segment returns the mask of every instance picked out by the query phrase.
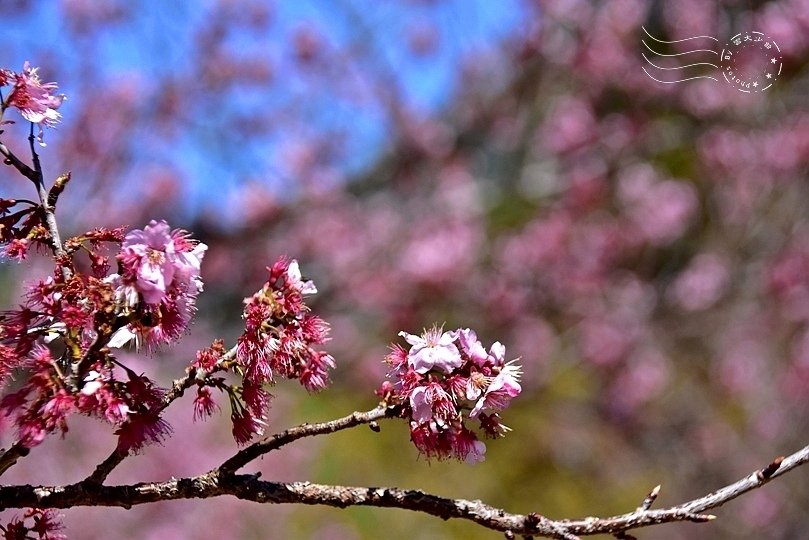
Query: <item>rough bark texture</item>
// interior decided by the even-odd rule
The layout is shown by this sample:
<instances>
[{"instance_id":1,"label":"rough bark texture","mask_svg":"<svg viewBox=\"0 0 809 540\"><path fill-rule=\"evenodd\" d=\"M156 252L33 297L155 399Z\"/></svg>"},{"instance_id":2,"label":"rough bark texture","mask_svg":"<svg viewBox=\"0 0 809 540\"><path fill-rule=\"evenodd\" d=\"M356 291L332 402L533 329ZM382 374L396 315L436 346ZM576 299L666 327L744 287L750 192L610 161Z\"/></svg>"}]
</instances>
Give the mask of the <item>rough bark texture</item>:
<instances>
[{"instance_id":1,"label":"rough bark texture","mask_svg":"<svg viewBox=\"0 0 809 540\"><path fill-rule=\"evenodd\" d=\"M0 487L0 508L68 508L78 506L117 506L127 508L140 504L178 499L207 498L228 495L259 503L323 505L341 508L352 506L368 506L405 509L435 516L444 519L456 518L469 520L486 528L511 534L568 539L597 534L610 534L625 538L624 532L637 528L679 521L703 522L713 520L714 516L703 513L765 484L771 480L809 461L809 446L785 458L777 458L769 465L709 494L673 507L654 510L650 508L657 497L659 486L652 490L635 511L621 515L603 518L590 517L574 520L552 520L538 514L514 514L478 501L445 498L414 490L406 490L390 487L358 487L314 484L306 482L280 483L260 480L258 475L237 475L234 471L265 453L303 437L334 432L396 415L396 408L381 406L366 412L357 412L330 422L297 426L243 449L214 470L198 476L162 482L127 485L105 486L91 478L79 483L63 486L36 486L25 485Z\"/></svg>"}]
</instances>

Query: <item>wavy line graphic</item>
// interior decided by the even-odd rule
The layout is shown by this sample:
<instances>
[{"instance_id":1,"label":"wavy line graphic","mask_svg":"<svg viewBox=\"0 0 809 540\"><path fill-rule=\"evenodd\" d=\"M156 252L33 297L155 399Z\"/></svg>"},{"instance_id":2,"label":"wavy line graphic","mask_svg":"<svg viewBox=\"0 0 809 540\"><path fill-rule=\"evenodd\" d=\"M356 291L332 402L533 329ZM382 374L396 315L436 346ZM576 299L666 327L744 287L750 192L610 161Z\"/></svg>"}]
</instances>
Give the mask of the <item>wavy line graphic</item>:
<instances>
[{"instance_id":1,"label":"wavy line graphic","mask_svg":"<svg viewBox=\"0 0 809 540\"><path fill-rule=\"evenodd\" d=\"M714 50L704 49L697 49L680 53L668 54L660 53L651 48L644 40L641 40L643 44L647 47L648 50L655 54L659 56L669 57L673 57L680 56L697 52L709 52L718 56L720 54Z\"/></svg>"},{"instance_id":2,"label":"wavy line graphic","mask_svg":"<svg viewBox=\"0 0 809 540\"><path fill-rule=\"evenodd\" d=\"M660 83L667 84L672 84L691 80L700 79L710 79L719 82L716 78L709 76L697 76L678 80L674 81L665 81L657 79L648 72L645 67L642 67L643 71L653 80Z\"/></svg>"},{"instance_id":3,"label":"wavy line graphic","mask_svg":"<svg viewBox=\"0 0 809 540\"><path fill-rule=\"evenodd\" d=\"M670 70L683 69L696 66L705 65L713 67L718 69L718 66L714 64L706 62L695 63L677 67L667 67L659 66L650 61L643 52L642 57L646 60L648 64L657 69L666 70Z\"/></svg>"},{"instance_id":4,"label":"wavy line graphic","mask_svg":"<svg viewBox=\"0 0 809 540\"><path fill-rule=\"evenodd\" d=\"M719 66L709 62L696 62L681 66L669 67L660 66L651 61L649 57L642 51L641 55L648 65L655 69L667 72L702 66L708 66L719 71ZM717 51L710 49L696 49L684 52L667 54L656 51L642 38L641 41L648 51L659 57L676 58L695 53L705 52L720 56ZM672 81L661 80L655 77L647 70L645 66L641 66L646 75L656 82L664 84L674 84L699 79L708 79L719 82L718 78L708 75L697 75L690 77L685 77ZM717 42L720 40L711 36L696 36L672 41L662 40L652 36L644 26L641 27L647 36L656 42L664 44L670 44L681 43L696 39L707 38Z\"/></svg>"},{"instance_id":5,"label":"wavy line graphic","mask_svg":"<svg viewBox=\"0 0 809 540\"><path fill-rule=\"evenodd\" d=\"M667 41L658 39L653 36L642 26L643 31L652 39L661 43L671 44L674 43L678 43L694 39L706 38L711 39L718 42L718 39L711 36L696 36L679 40L671 41Z\"/></svg>"}]
</instances>

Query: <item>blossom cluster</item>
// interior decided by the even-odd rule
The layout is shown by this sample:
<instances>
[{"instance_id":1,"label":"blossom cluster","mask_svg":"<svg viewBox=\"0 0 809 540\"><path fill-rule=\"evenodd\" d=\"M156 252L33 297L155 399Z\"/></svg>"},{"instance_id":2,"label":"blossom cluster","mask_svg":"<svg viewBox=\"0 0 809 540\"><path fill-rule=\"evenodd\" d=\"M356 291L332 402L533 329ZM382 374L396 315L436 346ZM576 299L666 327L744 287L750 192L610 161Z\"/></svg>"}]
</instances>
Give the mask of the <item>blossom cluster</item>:
<instances>
[{"instance_id":1,"label":"blossom cluster","mask_svg":"<svg viewBox=\"0 0 809 540\"><path fill-rule=\"evenodd\" d=\"M208 246L191 238L186 231L170 228L166 221L153 221L141 230L97 229L65 241L65 254L53 275L29 287L24 307L0 314L0 385L5 385L18 369L29 373L27 381L0 402L0 414L16 424L19 443L28 449L41 443L49 432L67 432L67 419L74 412L96 417L116 426L120 449L137 451L150 442L160 442L171 430L161 416L166 393L144 375L138 375L113 356L111 351L133 341L151 348L178 340L191 322L198 294L204 289L199 270ZM269 278L259 292L244 300L245 331L238 340L233 361L226 366L219 364L225 354L224 342L218 340L209 348L199 351L192 367L198 376L193 418L202 419L218 410L211 388L227 393L231 402L234 438L242 445L262 431L271 395L264 389L279 377L298 380L310 393L323 389L329 382L328 371L336 366L332 356L315 348L328 339L329 325L311 313L303 298L316 292L315 284L302 278L297 261L282 258L268 268ZM214 372L231 369L242 376L241 385L230 385ZM110 273L112 258L103 247L110 244L121 246L114 258L117 272ZM83 272L76 261L80 252L88 255L90 272ZM116 375L125 372L125 381Z\"/></svg>"},{"instance_id":2,"label":"blossom cluster","mask_svg":"<svg viewBox=\"0 0 809 540\"><path fill-rule=\"evenodd\" d=\"M171 230L165 221L158 222L153 220L142 230L133 230L125 236L118 259L120 272L107 277L106 281L112 284L121 313L130 320L128 325L118 330L111 341L110 346L120 346L134 339L151 346L176 339L185 331L193 315L197 296L203 287L200 275L201 262L207 248L205 244L192 240L187 232L180 229Z\"/></svg>"},{"instance_id":3,"label":"blossom cluster","mask_svg":"<svg viewBox=\"0 0 809 540\"><path fill-rule=\"evenodd\" d=\"M25 260L32 247L47 246L50 239L49 233L44 225L41 212L38 212L38 207L32 201L9 199L0 199L0 244L4 245L1 252L6 258L19 261Z\"/></svg>"},{"instance_id":4,"label":"blossom cluster","mask_svg":"<svg viewBox=\"0 0 809 540\"><path fill-rule=\"evenodd\" d=\"M39 125L39 141L44 147L43 136L43 126L52 127L60 120L61 115L57 110L66 98L64 94L54 94L58 87L56 83L43 83L38 74L38 68L31 67L29 62L25 62L22 72L18 73L5 69L0 69L0 87L12 84L12 89L9 95L0 105L0 110L4 111L10 107L17 108L25 120Z\"/></svg>"},{"instance_id":5,"label":"blossom cluster","mask_svg":"<svg viewBox=\"0 0 809 540\"><path fill-rule=\"evenodd\" d=\"M243 374L242 399L245 405L235 407L232 415L234 436L237 442L245 443L255 434L260 433L269 396L262 388L266 384L275 384L275 376L298 380L310 392L320 391L329 384L328 370L336 367L332 356L315 348L328 340L329 325L312 313L304 302L303 297L316 293L317 289L312 281L302 279L298 261L282 258L268 268L269 278L260 291L244 300L245 331L237 340L236 361Z\"/></svg>"},{"instance_id":6,"label":"blossom cluster","mask_svg":"<svg viewBox=\"0 0 809 540\"><path fill-rule=\"evenodd\" d=\"M376 392L388 403L402 405L402 416L410 421L411 440L423 455L440 459L453 457L472 463L484 460L486 446L466 424L475 419L485 437L496 438L504 435L510 429L502 424L499 414L521 390L520 383L521 367L513 361L505 362L505 347L496 341L487 352L472 329L460 329L445 332L441 327L431 327L418 336L403 332L399 333L410 346L409 350L395 344L385 361L391 366L388 378Z\"/></svg>"},{"instance_id":7,"label":"blossom cluster","mask_svg":"<svg viewBox=\"0 0 809 540\"><path fill-rule=\"evenodd\" d=\"M0 313L0 387L9 383L12 373L24 372L28 379L0 402L0 414L16 424L19 444L28 448L39 445L50 432L67 432L67 417L75 413L97 417L117 427L120 449L139 450L145 443L160 441L171 429L161 417L164 392L145 376L134 372L113 356L110 347L119 347L134 337L151 346L180 338L190 322L197 294L201 291L200 265L206 246L192 239L182 230L171 231L165 222L151 222L144 230L96 229L65 241L66 256L61 258L54 274L29 286L24 306ZM110 274L110 257L105 250L108 245L121 245L116 256L118 273ZM77 262L79 253L87 253L91 272L84 272ZM119 371L125 372L124 380L115 377Z\"/></svg>"}]
</instances>

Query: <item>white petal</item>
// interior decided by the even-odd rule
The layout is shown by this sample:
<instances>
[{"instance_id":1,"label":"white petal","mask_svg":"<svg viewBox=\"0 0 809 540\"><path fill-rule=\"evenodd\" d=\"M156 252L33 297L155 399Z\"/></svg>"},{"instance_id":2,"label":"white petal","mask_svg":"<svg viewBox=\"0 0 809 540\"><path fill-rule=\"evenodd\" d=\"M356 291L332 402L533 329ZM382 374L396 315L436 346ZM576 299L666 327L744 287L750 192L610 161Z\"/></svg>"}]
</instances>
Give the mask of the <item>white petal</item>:
<instances>
[{"instance_id":1,"label":"white petal","mask_svg":"<svg viewBox=\"0 0 809 540\"><path fill-rule=\"evenodd\" d=\"M298 283L301 279L301 274L297 260L292 259L288 266L287 275L290 282L294 283Z\"/></svg>"},{"instance_id":2,"label":"white petal","mask_svg":"<svg viewBox=\"0 0 809 540\"><path fill-rule=\"evenodd\" d=\"M404 338L410 345L414 345L424 344L424 340L420 337L403 331L400 331L398 335Z\"/></svg>"},{"instance_id":3,"label":"white petal","mask_svg":"<svg viewBox=\"0 0 809 540\"><path fill-rule=\"evenodd\" d=\"M84 395L89 396L95 393L103 384L101 381L96 380L87 383L82 387L81 392Z\"/></svg>"},{"instance_id":4,"label":"white petal","mask_svg":"<svg viewBox=\"0 0 809 540\"><path fill-rule=\"evenodd\" d=\"M128 343L138 336L130 330L129 325L118 330L111 336L108 346L112 348L120 348L124 345Z\"/></svg>"}]
</instances>

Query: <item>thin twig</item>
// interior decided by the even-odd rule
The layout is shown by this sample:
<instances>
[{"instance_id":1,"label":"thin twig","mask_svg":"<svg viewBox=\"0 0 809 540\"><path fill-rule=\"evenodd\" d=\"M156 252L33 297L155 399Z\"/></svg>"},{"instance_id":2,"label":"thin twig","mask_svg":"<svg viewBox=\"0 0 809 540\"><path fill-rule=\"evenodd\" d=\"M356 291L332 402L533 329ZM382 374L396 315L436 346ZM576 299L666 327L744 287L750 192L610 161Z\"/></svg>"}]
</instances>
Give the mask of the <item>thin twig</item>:
<instances>
[{"instance_id":1,"label":"thin twig","mask_svg":"<svg viewBox=\"0 0 809 540\"><path fill-rule=\"evenodd\" d=\"M659 495L661 489L661 485L656 485L644 499L641 504L638 508L641 510L646 510L650 509L652 505L655 501Z\"/></svg>"},{"instance_id":2,"label":"thin twig","mask_svg":"<svg viewBox=\"0 0 809 540\"><path fill-rule=\"evenodd\" d=\"M34 167L33 172L33 178L29 177L35 184L48 231L50 233L53 252L57 259L61 259L66 255L61 240L54 212L54 208L49 204L49 196L44 184L44 178L41 165L35 144L35 138L33 128L33 124L31 124L31 130L28 139ZM64 267L62 269L66 279L70 277L71 273L68 268Z\"/></svg>"},{"instance_id":3,"label":"thin twig","mask_svg":"<svg viewBox=\"0 0 809 540\"><path fill-rule=\"evenodd\" d=\"M271 451L302 438L312 436L331 433L364 424L370 424L380 419L393 417L398 415L398 408L394 406L380 405L373 409L365 412L356 412L341 418L326 422L314 424L303 424L286 430L261 441L252 444L243 449L220 465L219 471L223 473L233 473L253 460Z\"/></svg>"},{"instance_id":4,"label":"thin twig","mask_svg":"<svg viewBox=\"0 0 809 540\"><path fill-rule=\"evenodd\" d=\"M235 346L221 356L215 365L208 371L194 368L190 368L185 376L174 381L170 390L164 395L160 405L152 412L158 414L167 408L170 404L183 395L185 391L198 381L223 368L223 364L235 358L236 350ZM120 450L117 446L102 463L98 465L90 476L83 481L90 484L102 484L113 470L129 455L128 451Z\"/></svg>"},{"instance_id":5,"label":"thin twig","mask_svg":"<svg viewBox=\"0 0 809 540\"><path fill-rule=\"evenodd\" d=\"M15 464L20 457L25 457L31 451L18 441L11 446L8 450L4 450L0 456L0 475L4 474L9 468Z\"/></svg>"},{"instance_id":6,"label":"thin twig","mask_svg":"<svg viewBox=\"0 0 809 540\"><path fill-rule=\"evenodd\" d=\"M235 359L236 355L237 347L235 346L224 353L210 370L193 368L189 369L185 377L180 378L173 381L171 389L164 395L160 406L158 412L162 411L174 401L183 395L185 391L199 381L203 380L211 374L224 369L225 364Z\"/></svg>"},{"instance_id":7,"label":"thin twig","mask_svg":"<svg viewBox=\"0 0 809 540\"><path fill-rule=\"evenodd\" d=\"M4 157L6 163L13 166L24 176L33 182L35 182L36 175L33 169L23 162L7 147L0 141L0 152Z\"/></svg>"}]
</instances>

